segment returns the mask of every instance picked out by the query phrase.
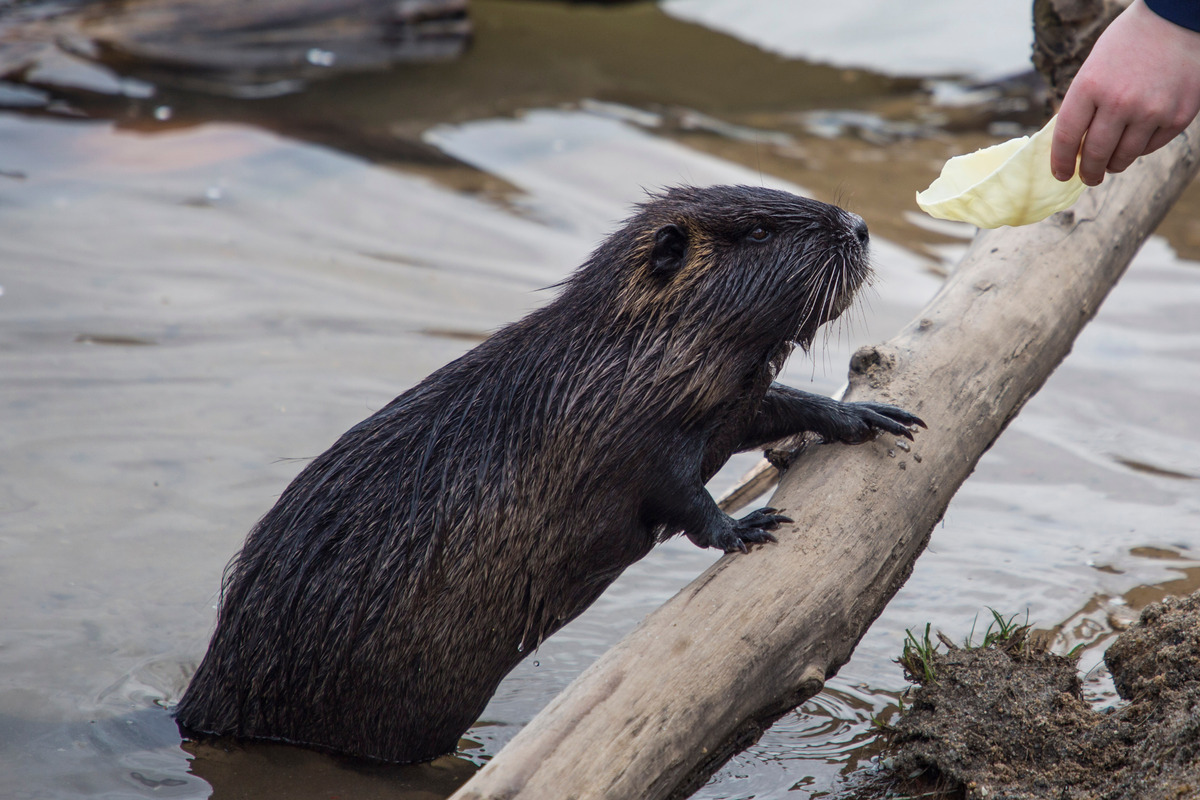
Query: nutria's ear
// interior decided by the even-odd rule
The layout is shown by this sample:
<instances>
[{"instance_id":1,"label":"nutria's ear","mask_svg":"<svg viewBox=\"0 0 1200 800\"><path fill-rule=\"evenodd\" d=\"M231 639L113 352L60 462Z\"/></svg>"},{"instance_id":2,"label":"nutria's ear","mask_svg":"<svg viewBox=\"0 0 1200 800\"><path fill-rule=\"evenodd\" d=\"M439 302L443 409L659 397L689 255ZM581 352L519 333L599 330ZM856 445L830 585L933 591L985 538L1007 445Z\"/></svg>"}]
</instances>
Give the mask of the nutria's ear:
<instances>
[{"instance_id":1,"label":"nutria's ear","mask_svg":"<svg viewBox=\"0 0 1200 800\"><path fill-rule=\"evenodd\" d=\"M654 237L654 245L650 254L649 263L651 274L664 279L668 279L678 272L684 265L686 258L688 242L687 232L675 224L667 224L658 229Z\"/></svg>"}]
</instances>

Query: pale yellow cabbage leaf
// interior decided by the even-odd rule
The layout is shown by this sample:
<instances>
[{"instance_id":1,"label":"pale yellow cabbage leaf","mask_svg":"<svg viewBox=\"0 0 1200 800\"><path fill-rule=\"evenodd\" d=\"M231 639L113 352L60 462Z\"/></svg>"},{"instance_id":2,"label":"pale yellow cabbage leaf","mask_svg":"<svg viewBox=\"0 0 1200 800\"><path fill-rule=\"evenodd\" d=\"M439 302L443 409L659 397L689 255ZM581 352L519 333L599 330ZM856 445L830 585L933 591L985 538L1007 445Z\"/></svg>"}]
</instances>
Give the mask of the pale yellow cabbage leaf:
<instances>
[{"instance_id":1,"label":"pale yellow cabbage leaf","mask_svg":"<svg viewBox=\"0 0 1200 800\"><path fill-rule=\"evenodd\" d=\"M1050 153L1055 116L1035 135L1018 138L968 154L955 157L946 162L939 177L923 192L917 193L916 200L920 208L933 217L967 222L982 228L1025 225L1038 221L1073 204L1085 187L1077 174L1064 183L1051 176Z\"/></svg>"}]
</instances>

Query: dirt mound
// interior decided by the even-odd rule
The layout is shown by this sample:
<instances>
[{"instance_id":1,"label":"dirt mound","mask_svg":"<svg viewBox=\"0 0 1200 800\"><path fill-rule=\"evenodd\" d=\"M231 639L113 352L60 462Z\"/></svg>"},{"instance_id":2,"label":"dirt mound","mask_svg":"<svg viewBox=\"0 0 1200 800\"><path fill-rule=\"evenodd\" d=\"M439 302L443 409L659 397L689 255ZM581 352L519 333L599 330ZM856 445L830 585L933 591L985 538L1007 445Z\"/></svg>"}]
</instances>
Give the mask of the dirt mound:
<instances>
[{"instance_id":1,"label":"dirt mound","mask_svg":"<svg viewBox=\"0 0 1200 800\"><path fill-rule=\"evenodd\" d=\"M892 765L896 775L907 776L919 772L938 785L972 798L1082 800L1177 800L1200 797L1200 627L1200 594L1184 599L1171 599L1145 608L1136 625L1119 637L1105 656L1119 692L1130 703L1107 713L1093 711L1083 699L1076 665L1071 659L1035 650L1026 643L932 654L933 680L924 679L891 733Z\"/></svg>"}]
</instances>

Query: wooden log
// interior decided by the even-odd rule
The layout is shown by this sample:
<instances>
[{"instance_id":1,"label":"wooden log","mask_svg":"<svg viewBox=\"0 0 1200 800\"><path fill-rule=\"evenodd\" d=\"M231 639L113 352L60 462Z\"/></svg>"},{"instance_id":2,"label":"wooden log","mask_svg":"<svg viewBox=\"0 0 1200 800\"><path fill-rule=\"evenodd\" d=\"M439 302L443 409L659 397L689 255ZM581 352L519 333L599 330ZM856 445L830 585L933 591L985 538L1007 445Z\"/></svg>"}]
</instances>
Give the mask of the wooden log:
<instances>
[{"instance_id":1,"label":"wooden log","mask_svg":"<svg viewBox=\"0 0 1200 800\"><path fill-rule=\"evenodd\" d=\"M233 95L269 94L284 91L280 84L301 85L301 81L350 72L384 69L396 64L448 61L461 55L469 43L472 29L468 14L468 0L178 0L124 0L120 3L80 0L54 13L0 13L0 50L19 42L27 52L33 44L55 42L84 57L97 59L118 70L174 85L187 85ZM0 75L22 68L39 54L22 52L19 59L0 54Z\"/></svg>"},{"instance_id":2,"label":"wooden log","mask_svg":"<svg viewBox=\"0 0 1200 800\"><path fill-rule=\"evenodd\" d=\"M771 722L819 691L849 658L857 642L905 580L956 490L994 440L1057 366L1137 250L1200 167L1200 125L1197 121L1172 144L1086 193L1074 208L1030 227L982 232L939 293L907 327L886 344L862 349L851 359L849 399L884 399L916 412L930 424L909 450L890 437L857 447L814 447L787 472L771 504L786 510L797 522L779 533L778 544L726 556L646 619L563 691L453 797L462 800L485 798L662 798L687 796L736 751L755 741Z\"/></svg>"},{"instance_id":3,"label":"wooden log","mask_svg":"<svg viewBox=\"0 0 1200 800\"><path fill-rule=\"evenodd\" d=\"M448 60L462 54L470 34L466 0L257 0L251 4L238 0L128 0L114 9L99 8L95 15L81 17L80 31L99 47L105 61L174 71L209 73L232 82L257 83L381 68L397 63Z\"/></svg>"}]
</instances>

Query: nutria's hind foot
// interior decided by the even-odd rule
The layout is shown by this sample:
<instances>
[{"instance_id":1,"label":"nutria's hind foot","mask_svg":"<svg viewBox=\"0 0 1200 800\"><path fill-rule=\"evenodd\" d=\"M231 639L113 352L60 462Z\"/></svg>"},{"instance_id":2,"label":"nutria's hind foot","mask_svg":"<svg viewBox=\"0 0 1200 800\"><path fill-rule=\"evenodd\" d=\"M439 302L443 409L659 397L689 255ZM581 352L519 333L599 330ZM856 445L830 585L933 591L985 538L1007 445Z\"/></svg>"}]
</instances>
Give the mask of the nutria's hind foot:
<instances>
[{"instance_id":1,"label":"nutria's hind foot","mask_svg":"<svg viewBox=\"0 0 1200 800\"><path fill-rule=\"evenodd\" d=\"M881 431L913 440L912 426L927 428L926 423L918 417L898 407L882 403L863 401L842 404L851 420L845 431L836 439L842 444L859 444L873 439L877 432Z\"/></svg>"},{"instance_id":2,"label":"nutria's hind foot","mask_svg":"<svg viewBox=\"0 0 1200 800\"><path fill-rule=\"evenodd\" d=\"M791 518L777 513L777 509L767 507L754 511L739 520L730 520L732 524L727 534L718 536L714 546L719 547L726 552L748 552L748 545L757 544L773 543L778 540L768 531L775 530L780 524L794 522Z\"/></svg>"}]
</instances>

